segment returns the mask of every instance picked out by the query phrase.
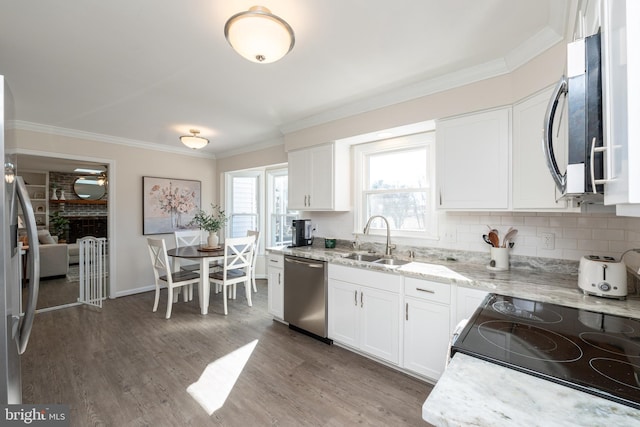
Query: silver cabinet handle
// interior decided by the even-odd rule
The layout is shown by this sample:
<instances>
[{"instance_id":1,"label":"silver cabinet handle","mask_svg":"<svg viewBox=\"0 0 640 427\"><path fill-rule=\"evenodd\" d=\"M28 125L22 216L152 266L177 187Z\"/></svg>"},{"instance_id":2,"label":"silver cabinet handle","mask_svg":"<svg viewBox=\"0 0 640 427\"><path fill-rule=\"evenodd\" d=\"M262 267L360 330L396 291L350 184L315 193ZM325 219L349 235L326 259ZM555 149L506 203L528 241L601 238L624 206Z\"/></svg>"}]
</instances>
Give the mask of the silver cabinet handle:
<instances>
[{"instance_id":1,"label":"silver cabinet handle","mask_svg":"<svg viewBox=\"0 0 640 427\"><path fill-rule=\"evenodd\" d=\"M417 291L424 292L432 294L435 294L436 292L432 290L428 289L418 288L416 288Z\"/></svg>"},{"instance_id":2,"label":"silver cabinet handle","mask_svg":"<svg viewBox=\"0 0 640 427\"><path fill-rule=\"evenodd\" d=\"M273 263L279 263L279 260L273 259L268 260Z\"/></svg>"},{"instance_id":3,"label":"silver cabinet handle","mask_svg":"<svg viewBox=\"0 0 640 427\"><path fill-rule=\"evenodd\" d=\"M301 264L311 268L324 268L324 264L312 263L308 262L300 261L290 258L285 258L285 262L293 263L297 264Z\"/></svg>"},{"instance_id":4,"label":"silver cabinet handle","mask_svg":"<svg viewBox=\"0 0 640 427\"><path fill-rule=\"evenodd\" d=\"M360 299L360 305L362 309L363 306L363 293L361 290Z\"/></svg>"},{"instance_id":5,"label":"silver cabinet handle","mask_svg":"<svg viewBox=\"0 0 640 427\"><path fill-rule=\"evenodd\" d=\"M354 301L356 307L358 303L357 296L358 292L356 289L354 292Z\"/></svg>"},{"instance_id":6,"label":"silver cabinet handle","mask_svg":"<svg viewBox=\"0 0 640 427\"><path fill-rule=\"evenodd\" d=\"M406 308L405 306L406 313L406 317L405 315L407 322L408 320L408 303L406 303Z\"/></svg>"},{"instance_id":7,"label":"silver cabinet handle","mask_svg":"<svg viewBox=\"0 0 640 427\"><path fill-rule=\"evenodd\" d=\"M281 274L279 271L278 276L278 284L281 284Z\"/></svg>"},{"instance_id":8,"label":"silver cabinet handle","mask_svg":"<svg viewBox=\"0 0 640 427\"><path fill-rule=\"evenodd\" d=\"M553 124L560 97L567 94L568 84L566 77L562 76L555 88L547 108L545 115L544 122L543 151L545 156L547 167L560 193L564 194L566 189L566 174L561 174L557 164L553 148Z\"/></svg>"},{"instance_id":9,"label":"silver cabinet handle","mask_svg":"<svg viewBox=\"0 0 640 427\"><path fill-rule=\"evenodd\" d=\"M23 354L26 350L34 319L38 296L39 289L40 261L39 242L37 236L37 230L34 212L25 184L22 177L17 177L16 182L17 182L16 191L25 219L27 234L29 241L30 251L28 263L29 269L29 297L24 317L19 322L19 328L17 334L18 350L19 354Z\"/></svg>"},{"instance_id":10,"label":"silver cabinet handle","mask_svg":"<svg viewBox=\"0 0 640 427\"><path fill-rule=\"evenodd\" d=\"M600 147L596 147L596 137L593 137L591 145L590 156L590 172L592 188L592 193L597 194L596 186L600 184L604 184L610 182L609 176L605 176L601 179L595 179L595 152L603 152L603 157L606 153L608 155L607 151L608 147L606 146Z\"/></svg>"},{"instance_id":11,"label":"silver cabinet handle","mask_svg":"<svg viewBox=\"0 0 640 427\"><path fill-rule=\"evenodd\" d=\"M311 195L308 195L308 206L311 207Z\"/></svg>"}]
</instances>

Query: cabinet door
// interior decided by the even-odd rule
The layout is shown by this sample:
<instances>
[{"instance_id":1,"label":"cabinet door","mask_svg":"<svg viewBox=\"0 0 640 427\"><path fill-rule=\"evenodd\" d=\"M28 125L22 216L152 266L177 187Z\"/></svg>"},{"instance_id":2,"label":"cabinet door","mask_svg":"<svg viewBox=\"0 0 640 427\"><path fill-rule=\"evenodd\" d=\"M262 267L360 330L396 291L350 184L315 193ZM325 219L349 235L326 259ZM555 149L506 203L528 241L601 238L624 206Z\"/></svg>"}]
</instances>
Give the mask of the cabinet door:
<instances>
[{"instance_id":1,"label":"cabinet door","mask_svg":"<svg viewBox=\"0 0 640 427\"><path fill-rule=\"evenodd\" d=\"M326 145L311 149L309 153L310 155L309 161L310 181L309 198L308 203L311 209L333 209L334 167L333 145Z\"/></svg>"},{"instance_id":2,"label":"cabinet door","mask_svg":"<svg viewBox=\"0 0 640 427\"><path fill-rule=\"evenodd\" d=\"M483 210L492 209L504 210L509 208L510 156L510 107L438 121L436 129L438 191L438 207L445 209Z\"/></svg>"},{"instance_id":3,"label":"cabinet door","mask_svg":"<svg viewBox=\"0 0 640 427\"><path fill-rule=\"evenodd\" d=\"M307 202L309 195L310 178L309 163L309 154L307 150L292 151L288 155L288 205L289 209L308 210Z\"/></svg>"},{"instance_id":4,"label":"cabinet door","mask_svg":"<svg viewBox=\"0 0 640 427\"><path fill-rule=\"evenodd\" d=\"M605 205L616 204L617 215L632 216L640 216L640 170L637 166L640 161L640 125L638 121L640 114L640 51L637 46L640 41L640 32L637 23L640 18L640 9L636 0L605 0L602 11L602 55L604 140L608 149L605 153L606 164L610 167L612 180L605 184Z\"/></svg>"},{"instance_id":5,"label":"cabinet door","mask_svg":"<svg viewBox=\"0 0 640 427\"><path fill-rule=\"evenodd\" d=\"M556 201L557 194L555 184L546 165L546 161L542 148L544 127L543 123L546 111L553 89L549 89L515 104L513 108L513 129L512 148L513 168L512 173L513 181L512 205L514 210L542 211L557 210L567 210L567 203L563 201ZM554 130L554 152L560 168L566 168L567 142L566 117L566 111L562 113L563 120L555 120L560 127Z\"/></svg>"},{"instance_id":6,"label":"cabinet door","mask_svg":"<svg viewBox=\"0 0 640 427\"><path fill-rule=\"evenodd\" d=\"M283 268L268 266L268 310L270 314L277 318L282 319L283 317L283 299L284 301L283 286L284 272Z\"/></svg>"},{"instance_id":7,"label":"cabinet door","mask_svg":"<svg viewBox=\"0 0 640 427\"><path fill-rule=\"evenodd\" d=\"M356 348L358 348L359 318L360 311L359 294L359 286L333 279L329 279L328 288L328 334L330 338L342 344Z\"/></svg>"},{"instance_id":8,"label":"cabinet door","mask_svg":"<svg viewBox=\"0 0 640 427\"><path fill-rule=\"evenodd\" d=\"M482 290L460 287L457 290L455 324L451 327L455 327L461 320L470 318L483 301L488 292Z\"/></svg>"},{"instance_id":9,"label":"cabinet door","mask_svg":"<svg viewBox=\"0 0 640 427\"><path fill-rule=\"evenodd\" d=\"M400 328L399 315L399 294L363 287L360 296L361 319L360 328L360 350L395 364L399 364L399 334Z\"/></svg>"},{"instance_id":10,"label":"cabinet door","mask_svg":"<svg viewBox=\"0 0 640 427\"><path fill-rule=\"evenodd\" d=\"M450 333L450 306L412 298L405 298L404 350L404 368L415 372L436 381L444 370L446 363Z\"/></svg>"}]
</instances>

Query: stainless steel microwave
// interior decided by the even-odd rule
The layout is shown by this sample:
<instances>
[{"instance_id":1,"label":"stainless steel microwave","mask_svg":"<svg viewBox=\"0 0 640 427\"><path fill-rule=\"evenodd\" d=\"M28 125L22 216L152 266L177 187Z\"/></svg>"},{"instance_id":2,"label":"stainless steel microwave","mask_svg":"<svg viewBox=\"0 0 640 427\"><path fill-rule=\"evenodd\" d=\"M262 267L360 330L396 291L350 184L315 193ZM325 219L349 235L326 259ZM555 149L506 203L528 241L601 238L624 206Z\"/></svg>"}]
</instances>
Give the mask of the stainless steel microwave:
<instances>
[{"instance_id":1,"label":"stainless steel microwave","mask_svg":"<svg viewBox=\"0 0 640 427\"><path fill-rule=\"evenodd\" d=\"M563 76L558 83L550 100L545 117L544 127L543 148L548 168L559 191L564 199L576 199L582 202L603 203L604 182L603 141L601 50L601 38L599 33L569 43L567 49L567 77ZM565 173L561 172L557 163L553 145L553 130L560 99L564 96L568 105L568 163Z\"/></svg>"}]
</instances>

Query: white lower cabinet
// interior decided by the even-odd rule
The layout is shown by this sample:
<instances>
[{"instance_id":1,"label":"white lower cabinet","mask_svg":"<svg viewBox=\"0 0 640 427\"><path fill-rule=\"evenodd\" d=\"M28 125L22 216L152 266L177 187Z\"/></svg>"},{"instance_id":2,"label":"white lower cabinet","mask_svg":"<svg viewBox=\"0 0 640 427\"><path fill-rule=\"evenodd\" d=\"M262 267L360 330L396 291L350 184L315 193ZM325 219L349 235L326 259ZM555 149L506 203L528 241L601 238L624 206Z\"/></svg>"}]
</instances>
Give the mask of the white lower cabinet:
<instances>
[{"instance_id":1,"label":"white lower cabinet","mask_svg":"<svg viewBox=\"0 0 640 427\"><path fill-rule=\"evenodd\" d=\"M328 298L328 334L335 342L348 346L394 364L399 364L400 334L400 292L402 277L395 275L330 264L329 269Z\"/></svg>"},{"instance_id":2,"label":"white lower cabinet","mask_svg":"<svg viewBox=\"0 0 640 427\"><path fill-rule=\"evenodd\" d=\"M454 328L461 320L470 318L483 301L488 292L482 290L462 287L457 287L456 304L456 311Z\"/></svg>"},{"instance_id":3,"label":"white lower cabinet","mask_svg":"<svg viewBox=\"0 0 640 427\"><path fill-rule=\"evenodd\" d=\"M454 284L443 283L329 263L328 272L328 335L334 342L372 356L430 380L437 381L445 369L450 338L458 318L468 318L482 302L488 292L477 289L458 287Z\"/></svg>"},{"instance_id":4,"label":"white lower cabinet","mask_svg":"<svg viewBox=\"0 0 640 427\"><path fill-rule=\"evenodd\" d=\"M446 365L447 354L451 328L451 285L412 278L405 278L405 295L403 367L409 370L436 381L443 372Z\"/></svg>"},{"instance_id":5,"label":"white lower cabinet","mask_svg":"<svg viewBox=\"0 0 640 427\"><path fill-rule=\"evenodd\" d=\"M270 314L279 319L283 319L284 313L283 309L284 301L284 259L283 255L277 254L269 254L267 257L268 292L268 310Z\"/></svg>"}]
</instances>

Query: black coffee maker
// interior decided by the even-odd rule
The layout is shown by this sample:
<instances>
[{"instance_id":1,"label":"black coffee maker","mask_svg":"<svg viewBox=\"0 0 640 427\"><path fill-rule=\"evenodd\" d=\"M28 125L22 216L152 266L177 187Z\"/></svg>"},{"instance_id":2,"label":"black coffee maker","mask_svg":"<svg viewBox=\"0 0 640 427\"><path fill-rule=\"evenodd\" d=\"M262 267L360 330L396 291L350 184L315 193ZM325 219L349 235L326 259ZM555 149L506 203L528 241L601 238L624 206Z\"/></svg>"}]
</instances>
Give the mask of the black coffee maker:
<instances>
[{"instance_id":1,"label":"black coffee maker","mask_svg":"<svg viewBox=\"0 0 640 427\"><path fill-rule=\"evenodd\" d=\"M310 219L302 219L298 220L292 220L292 243L291 247L309 246L312 245L313 240L312 233L312 225Z\"/></svg>"}]
</instances>

